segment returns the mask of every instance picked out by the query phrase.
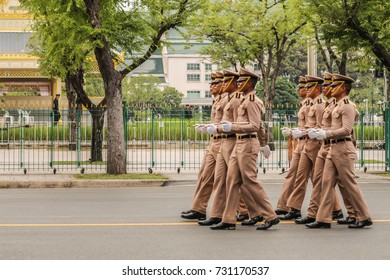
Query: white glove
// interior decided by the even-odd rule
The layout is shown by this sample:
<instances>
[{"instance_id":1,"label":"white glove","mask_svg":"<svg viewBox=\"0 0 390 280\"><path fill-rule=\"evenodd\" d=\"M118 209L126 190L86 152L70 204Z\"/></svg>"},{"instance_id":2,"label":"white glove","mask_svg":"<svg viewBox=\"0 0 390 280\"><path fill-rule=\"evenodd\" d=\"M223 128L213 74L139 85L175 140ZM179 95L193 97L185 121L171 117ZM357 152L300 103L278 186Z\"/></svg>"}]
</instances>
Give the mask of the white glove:
<instances>
[{"instance_id":1,"label":"white glove","mask_svg":"<svg viewBox=\"0 0 390 280\"><path fill-rule=\"evenodd\" d=\"M282 129L282 133L284 137L289 137L291 134L291 129L290 129L287 127L283 127Z\"/></svg>"},{"instance_id":2,"label":"white glove","mask_svg":"<svg viewBox=\"0 0 390 280\"><path fill-rule=\"evenodd\" d=\"M224 121L220 124L222 124L222 128L223 132L231 132L232 127L232 123L228 121Z\"/></svg>"},{"instance_id":3,"label":"white glove","mask_svg":"<svg viewBox=\"0 0 390 280\"><path fill-rule=\"evenodd\" d=\"M271 153L271 151L269 145L264 145L266 146L260 147L260 151L267 160L270 157Z\"/></svg>"},{"instance_id":4,"label":"white glove","mask_svg":"<svg viewBox=\"0 0 390 280\"><path fill-rule=\"evenodd\" d=\"M197 125L195 125L195 129L197 133L201 133L202 131L202 130L201 126Z\"/></svg>"},{"instance_id":5,"label":"white glove","mask_svg":"<svg viewBox=\"0 0 390 280\"><path fill-rule=\"evenodd\" d=\"M321 129L317 129L315 133L316 133L316 139L321 140L327 139L326 138L326 134L325 130Z\"/></svg>"},{"instance_id":6,"label":"white glove","mask_svg":"<svg viewBox=\"0 0 390 280\"><path fill-rule=\"evenodd\" d=\"M309 128L308 131L308 135L310 139L315 139L317 134L316 135L316 130L311 128Z\"/></svg>"},{"instance_id":7,"label":"white glove","mask_svg":"<svg viewBox=\"0 0 390 280\"><path fill-rule=\"evenodd\" d=\"M207 131L207 127L205 126L201 126L201 133L207 134L208 132Z\"/></svg>"},{"instance_id":8,"label":"white glove","mask_svg":"<svg viewBox=\"0 0 390 280\"><path fill-rule=\"evenodd\" d=\"M292 136L296 139L297 139L303 136L303 133L300 129L296 128L292 131Z\"/></svg>"},{"instance_id":9,"label":"white glove","mask_svg":"<svg viewBox=\"0 0 390 280\"><path fill-rule=\"evenodd\" d=\"M206 125L207 129L207 132L210 134L215 134L217 132L217 128L215 124L208 124Z\"/></svg>"}]
</instances>

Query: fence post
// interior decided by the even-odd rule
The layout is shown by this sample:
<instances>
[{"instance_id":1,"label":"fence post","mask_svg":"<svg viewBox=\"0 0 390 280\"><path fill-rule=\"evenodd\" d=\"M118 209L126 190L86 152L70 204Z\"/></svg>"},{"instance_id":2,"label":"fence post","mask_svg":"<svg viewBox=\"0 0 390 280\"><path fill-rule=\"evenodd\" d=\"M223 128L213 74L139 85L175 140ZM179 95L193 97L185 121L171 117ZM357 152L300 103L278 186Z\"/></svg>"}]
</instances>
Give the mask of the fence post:
<instances>
[{"instance_id":1,"label":"fence post","mask_svg":"<svg viewBox=\"0 0 390 280\"><path fill-rule=\"evenodd\" d=\"M19 156L20 168L23 168L23 124L22 117L22 113L19 109L18 115L18 119L19 133Z\"/></svg>"},{"instance_id":2,"label":"fence post","mask_svg":"<svg viewBox=\"0 0 390 280\"><path fill-rule=\"evenodd\" d=\"M81 116L82 112L81 110L77 110L76 125L76 161L77 167L78 169L81 165L81 159L80 161L81 153Z\"/></svg>"},{"instance_id":3,"label":"fence post","mask_svg":"<svg viewBox=\"0 0 390 280\"><path fill-rule=\"evenodd\" d=\"M278 120L277 134L278 138L279 152L278 167L281 168L282 168L282 140L280 135L281 127L282 116L282 112L279 111Z\"/></svg>"},{"instance_id":4,"label":"fence post","mask_svg":"<svg viewBox=\"0 0 390 280\"><path fill-rule=\"evenodd\" d=\"M360 114L360 133L359 137L360 143L360 151L361 167L365 166L364 157L364 114L365 116L364 111L361 111Z\"/></svg>"},{"instance_id":5,"label":"fence post","mask_svg":"<svg viewBox=\"0 0 390 280\"><path fill-rule=\"evenodd\" d=\"M49 118L50 126L50 138L49 143L50 141L50 168L54 167L53 166L54 158L54 113L52 109L50 112L50 120Z\"/></svg>"},{"instance_id":6,"label":"fence post","mask_svg":"<svg viewBox=\"0 0 390 280\"><path fill-rule=\"evenodd\" d=\"M385 107L384 115L385 125L385 171L388 172L390 171L390 102L386 102Z\"/></svg>"},{"instance_id":7,"label":"fence post","mask_svg":"<svg viewBox=\"0 0 390 280\"><path fill-rule=\"evenodd\" d=\"M151 166L153 167L155 166L154 155L155 150L154 149L154 144L155 134L154 136L155 131L154 127L155 117L153 109L151 109Z\"/></svg>"},{"instance_id":8,"label":"fence post","mask_svg":"<svg viewBox=\"0 0 390 280\"><path fill-rule=\"evenodd\" d=\"M125 152L125 165L127 170L127 151L128 147L127 143L128 137L128 129L127 124L128 119L127 106L127 101L125 100L122 101L123 107L123 118L124 134Z\"/></svg>"}]
</instances>

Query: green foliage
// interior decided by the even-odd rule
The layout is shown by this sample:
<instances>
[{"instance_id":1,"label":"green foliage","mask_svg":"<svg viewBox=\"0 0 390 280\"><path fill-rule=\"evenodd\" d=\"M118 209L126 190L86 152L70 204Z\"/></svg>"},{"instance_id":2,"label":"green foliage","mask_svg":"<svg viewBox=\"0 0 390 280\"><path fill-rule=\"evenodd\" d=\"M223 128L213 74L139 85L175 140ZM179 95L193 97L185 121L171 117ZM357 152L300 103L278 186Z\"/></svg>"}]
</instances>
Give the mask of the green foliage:
<instances>
[{"instance_id":1,"label":"green foliage","mask_svg":"<svg viewBox=\"0 0 390 280\"><path fill-rule=\"evenodd\" d=\"M282 108L288 108L292 105L295 105L299 103L299 98L297 94L296 88L296 84L287 80L286 78L282 77L278 77L276 83L275 91L276 93L274 100L274 103L275 107ZM263 82L261 81L256 85L256 90L260 99L264 99L264 93Z\"/></svg>"}]
</instances>

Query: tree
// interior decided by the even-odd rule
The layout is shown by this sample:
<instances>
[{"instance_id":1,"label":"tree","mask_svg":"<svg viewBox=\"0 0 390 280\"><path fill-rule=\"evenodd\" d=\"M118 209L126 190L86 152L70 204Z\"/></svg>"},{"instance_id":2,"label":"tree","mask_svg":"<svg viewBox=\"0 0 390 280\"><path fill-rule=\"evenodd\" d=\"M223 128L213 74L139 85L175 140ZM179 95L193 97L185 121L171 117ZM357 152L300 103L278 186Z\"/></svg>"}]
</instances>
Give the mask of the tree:
<instances>
[{"instance_id":1,"label":"tree","mask_svg":"<svg viewBox=\"0 0 390 280\"><path fill-rule=\"evenodd\" d=\"M157 77L148 75L149 76L140 76L136 77L134 76L123 81L123 96L126 101L130 104L146 104L146 103L155 105L159 104L162 100L162 91L159 89L157 87L161 80Z\"/></svg>"},{"instance_id":2,"label":"tree","mask_svg":"<svg viewBox=\"0 0 390 280\"><path fill-rule=\"evenodd\" d=\"M216 0L206 11L204 20L200 22L197 34L200 36L205 34L206 38L212 42L212 45L206 49L211 56L213 61L228 63L237 69L237 65L243 66L250 64L257 63L262 77L264 94L264 99L267 110L266 120L271 120L271 110L276 94L275 90L276 82L283 60L287 55L292 47L300 41L300 30L305 26L306 22L304 18L299 16L299 9L302 1L298 0L263 1L246 1L242 0L232 1Z\"/></svg>"},{"instance_id":3,"label":"tree","mask_svg":"<svg viewBox=\"0 0 390 280\"><path fill-rule=\"evenodd\" d=\"M61 21L79 24L59 24L63 33L54 33L62 43L66 38L72 43L56 51L66 53L68 58L73 56L75 68L82 69L80 61L83 47L89 52L84 53L84 58L92 50L103 80L105 96L103 101L106 105L107 111L107 174L121 174L126 173L126 168L122 100L122 82L126 75L143 63L159 48L164 44L162 37L166 31L186 24L187 17L202 7L204 0L162 0L158 1L146 0L131 1L127 0L73 0L69 1L61 0L50 1L36 0L24 0L38 9L46 5L55 8L48 13L42 15L46 17L59 17ZM132 57L131 65L122 65L121 70L116 67L120 60L120 52L126 52L126 55ZM80 81L82 77L76 74L76 78ZM77 92L84 89L78 87ZM79 87L85 83L78 83ZM66 63L72 61L67 59Z\"/></svg>"},{"instance_id":4,"label":"tree","mask_svg":"<svg viewBox=\"0 0 390 280\"><path fill-rule=\"evenodd\" d=\"M331 37L337 38L346 45L359 47L363 49L368 50L386 67L390 79L390 25L390 2L385 0L337 0L329 2L318 0L305 0L306 3L321 10L321 16ZM387 97L390 101L390 87L389 85L387 92ZM388 84L390 85L390 80L388 78Z\"/></svg>"},{"instance_id":5,"label":"tree","mask_svg":"<svg viewBox=\"0 0 390 280\"><path fill-rule=\"evenodd\" d=\"M76 116L82 105L88 109L92 116L91 161L102 161L103 130L105 106L105 99L97 105L89 98L85 89L84 73L90 69L92 64L91 53L93 48L88 38L89 34L89 30L85 28L79 28L86 20L86 14L82 12L80 6L68 1L50 1L50 3L40 0L21 0L21 4L34 14L34 22L32 27L34 31L29 43L32 53L40 58L40 69L48 76L61 78L65 83L69 109L68 116L70 131L70 143L69 148L75 151L76 133L77 123Z\"/></svg>"}]
</instances>

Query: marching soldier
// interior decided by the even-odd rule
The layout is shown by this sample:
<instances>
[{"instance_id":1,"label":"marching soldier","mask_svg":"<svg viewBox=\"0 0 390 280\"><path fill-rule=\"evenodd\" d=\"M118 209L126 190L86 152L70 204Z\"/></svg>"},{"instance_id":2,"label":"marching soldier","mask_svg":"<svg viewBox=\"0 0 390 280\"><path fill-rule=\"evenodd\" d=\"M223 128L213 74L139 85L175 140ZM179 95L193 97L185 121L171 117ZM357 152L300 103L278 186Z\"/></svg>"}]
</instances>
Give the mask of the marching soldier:
<instances>
[{"instance_id":1,"label":"marching soldier","mask_svg":"<svg viewBox=\"0 0 390 280\"><path fill-rule=\"evenodd\" d=\"M276 215L283 215L288 213L290 209L287 205L287 201L289 197L294 189L297 171L300 159L307 137L303 136L299 138L293 137L299 139L298 145L293 154L290 164L290 168L287 172L280 196L277 203L277 207L275 211ZM302 100L299 104L300 108L298 114L298 129L304 129L307 119L311 101L306 98L307 91L305 87L306 83L306 78L303 76L299 76L299 83L297 87L297 92ZM292 136L292 132L289 128L285 127L282 131L283 136L288 137ZM300 218L300 214L293 217L296 218Z\"/></svg>"},{"instance_id":2,"label":"marching soldier","mask_svg":"<svg viewBox=\"0 0 390 280\"><path fill-rule=\"evenodd\" d=\"M200 221L198 223L199 225L210 226L221 222L226 202L226 179L228 171L228 165L229 159L236 142L236 133L223 133L221 126L215 126L215 130L220 133L221 141L220 149L216 161L213 197L213 201L211 206L210 217L208 220ZM237 80L240 74L229 70L223 69L224 76L223 85L224 89L223 90L228 93L228 101L224 109L223 116L221 122L228 121L233 122L237 117L237 109L240 104L241 99L241 95L237 90ZM247 212L245 203L241 197L239 208L239 213ZM253 209L257 207L252 197L248 197L251 199L246 202L250 204L248 209ZM260 215L259 208L257 212L252 212L250 216L252 217L256 217ZM238 217L236 221L240 221ZM243 223L246 224L245 220Z\"/></svg>"},{"instance_id":3,"label":"marching soldier","mask_svg":"<svg viewBox=\"0 0 390 280\"><path fill-rule=\"evenodd\" d=\"M323 173L323 169L326 157L330 148L330 144L329 140L325 140L322 144L319 152L318 152L314 167L312 179L313 185L309 206L307 212L307 216L302 218L296 219L294 223L301 224L305 224L314 222L316 217L317 212L321 197L321 190ZM331 128L331 113L335 107L336 101L330 94L331 85L332 81L332 77L330 73L326 72L324 74L324 82L322 85L322 93L328 99L325 104L325 108L322 114L321 126L319 127L325 130ZM332 215L332 219L342 219L342 214L341 207L336 190L334 193L334 207ZM317 141L315 131L309 129L308 135L311 140L308 141ZM344 199L348 213L350 203ZM344 188L341 185L340 189L343 193ZM351 214L353 216L353 210Z\"/></svg>"},{"instance_id":4,"label":"marching soldier","mask_svg":"<svg viewBox=\"0 0 390 280\"><path fill-rule=\"evenodd\" d=\"M334 200L334 189L338 176L344 186L349 194L355 210L356 220L355 224L349 224L348 228L363 228L372 225L371 215L358 184L355 179L354 168L354 164L356 156L356 151L351 136L356 115L355 105L349 100L348 96L354 81L352 78L338 74L332 74L332 95L336 100L336 106L332 112L332 124L330 130L316 129L316 138L319 140L330 140L331 147L326 158L323 175L327 179L322 181L321 201L315 222L305 225L309 228L331 228L332 212Z\"/></svg>"},{"instance_id":5,"label":"marching soldier","mask_svg":"<svg viewBox=\"0 0 390 280\"><path fill-rule=\"evenodd\" d=\"M280 218L283 220L287 220L299 218L301 215L301 208L306 193L306 189L308 181L311 176L314 167L318 152L321 146L321 142L316 139L306 139L299 161L296 177L294 189L287 202L287 206L290 208L290 212ZM321 87L323 82L322 78L306 75L306 83L305 87L307 90L307 98L311 98L311 103L308 115L303 129L298 129L294 131L296 138L308 137L308 131L312 129L321 128L322 115L325 103L321 96Z\"/></svg>"},{"instance_id":6,"label":"marching soldier","mask_svg":"<svg viewBox=\"0 0 390 280\"><path fill-rule=\"evenodd\" d=\"M223 132L228 133L236 133L236 143L229 160L227 179L227 200L221 223L211 226L212 230L236 229L236 212L237 206L240 196L240 190L247 189L241 192L246 202L246 193L249 193L260 208L261 213L265 220L265 223L257 227L258 230L265 230L279 223L279 219L273 210L267 195L257 177L257 160L259 151L263 153L267 159L271 153L268 145L261 147L258 137L258 132L261 127L261 116L263 109L263 103L255 94L255 86L259 77L257 74L241 68L239 73L238 86L243 95L242 101L238 109L238 116L234 123L225 120L221 127Z\"/></svg>"},{"instance_id":7,"label":"marching soldier","mask_svg":"<svg viewBox=\"0 0 390 280\"><path fill-rule=\"evenodd\" d=\"M220 147L220 141L221 139L218 134L210 134L210 143L204 156L198 176L198 181L192 204L191 210L182 212L181 217L185 219L194 220L192 219L204 220L206 217L206 211L209 199L213 190L214 176L214 172L217 155ZM219 123L222 117L224 104L227 104L223 101L228 94L221 94L222 90L223 74L222 72L217 72L212 76L212 80L210 84L210 90L214 97L211 115L211 123ZM205 126L196 128L198 132L207 133L207 128Z\"/></svg>"}]
</instances>

